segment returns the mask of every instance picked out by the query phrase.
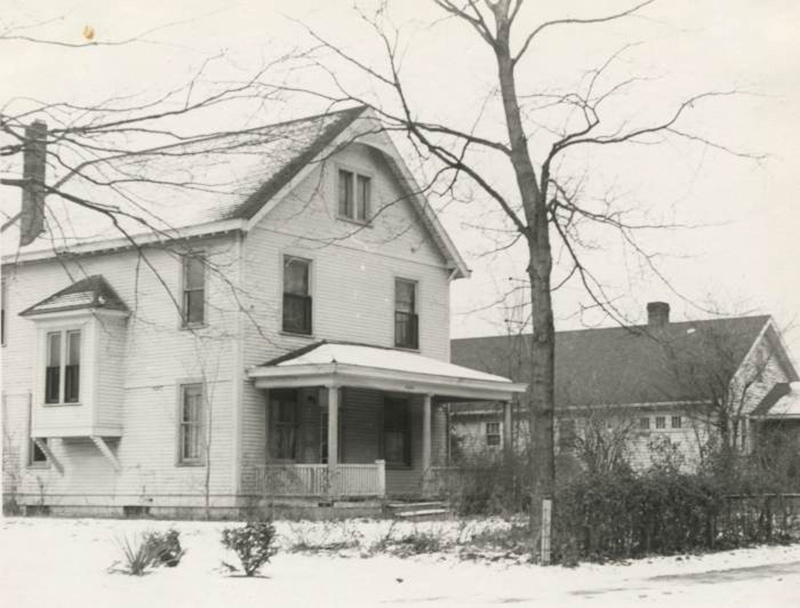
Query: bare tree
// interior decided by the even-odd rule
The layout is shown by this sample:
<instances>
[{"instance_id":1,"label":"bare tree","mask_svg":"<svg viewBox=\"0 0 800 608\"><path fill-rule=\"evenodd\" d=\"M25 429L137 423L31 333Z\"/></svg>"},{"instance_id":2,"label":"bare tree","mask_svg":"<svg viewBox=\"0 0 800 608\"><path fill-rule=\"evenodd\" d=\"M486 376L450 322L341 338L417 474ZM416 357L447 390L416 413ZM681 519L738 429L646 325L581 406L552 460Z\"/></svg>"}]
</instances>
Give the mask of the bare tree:
<instances>
[{"instance_id":1,"label":"bare tree","mask_svg":"<svg viewBox=\"0 0 800 608\"><path fill-rule=\"evenodd\" d=\"M585 194L585 178L562 169L565 154L581 149L596 149L632 143L656 144L671 136L737 155L748 156L685 130L681 121L694 107L707 100L734 95L737 91L707 91L691 95L677 103L660 118L639 120L631 116L621 119L608 109L618 95L647 78L628 75L606 84L609 67L629 48L628 44L590 71L577 89L558 93L523 84L519 70L539 52L539 61L552 62L552 57L536 48L545 34L557 29L599 26L641 14L656 0L635 1L622 10L593 17L568 17L531 24L532 14L521 15L535 5L521 0L433 0L444 16L470 30L495 65L493 92L478 107L471 129L456 120L445 122L424 119L425 109L415 98L402 73L404 53L402 35L387 16L388 6L385 2L374 15L361 14L383 48L382 68L371 58L357 57L344 46L307 27L309 33L324 52L316 64L329 75L333 90L305 90L332 102L358 102L372 106L388 130L406 135L418 156L439 166L431 182L438 181L446 193L455 194L457 185L467 181L502 213L504 220L496 225L497 232L507 234L503 249L522 241L527 249L526 284L528 318L532 325L529 407L532 434L533 490L531 529L536 542L541 536L542 501L553 501L555 481L554 440L554 326L552 292L576 280L597 307L621 324L626 320L607 292L607 286L588 265L584 252L595 245L580 232L585 229L610 229L643 260L642 264L666 282L651 254L640 245L637 232L668 225L663 222L649 224L629 220L629 215L611 199L594 205ZM366 96L353 91L340 68L354 69L369 80L376 93ZM491 134L491 126L481 122L488 106L499 104L505 132ZM557 250L568 261L565 273L554 277L554 254ZM514 187L510 188L495 176L494 166L511 171ZM538 120L543 113L559 117L560 126L552 127Z\"/></svg>"}]
</instances>

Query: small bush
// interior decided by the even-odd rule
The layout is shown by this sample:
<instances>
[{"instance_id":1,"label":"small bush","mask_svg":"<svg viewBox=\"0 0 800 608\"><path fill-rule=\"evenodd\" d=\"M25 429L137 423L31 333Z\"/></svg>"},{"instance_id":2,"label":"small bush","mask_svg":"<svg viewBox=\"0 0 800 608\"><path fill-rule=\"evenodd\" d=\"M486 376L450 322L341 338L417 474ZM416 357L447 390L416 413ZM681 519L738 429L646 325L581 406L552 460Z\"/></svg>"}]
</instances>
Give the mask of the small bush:
<instances>
[{"instance_id":1,"label":"small bush","mask_svg":"<svg viewBox=\"0 0 800 608\"><path fill-rule=\"evenodd\" d=\"M127 537L123 537L116 542L123 553L123 563L124 567L120 571L130 575L141 576L153 565L153 559L146 536L140 535L131 540Z\"/></svg>"},{"instance_id":2,"label":"small bush","mask_svg":"<svg viewBox=\"0 0 800 608\"><path fill-rule=\"evenodd\" d=\"M274 545L276 533L271 521L257 522L247 522L243 527L223 528L221 541L224 547L236 553L246 576L253 577L263 565L267 563L276 552Z\"/></svg>"},{"instance_id":3,"label":"small bush","mask_svg":"<svg viewBox=\"0 0 800 608\"><path fill-rule=\"evenodd\" d=\"M146 548L152 558L153 565L159 566L174 567L178 565L185 552L181 545L179 537L181 533L173 527L164 532L151 532L146 535L145 540Z\"/></svg>"}]
</instances>

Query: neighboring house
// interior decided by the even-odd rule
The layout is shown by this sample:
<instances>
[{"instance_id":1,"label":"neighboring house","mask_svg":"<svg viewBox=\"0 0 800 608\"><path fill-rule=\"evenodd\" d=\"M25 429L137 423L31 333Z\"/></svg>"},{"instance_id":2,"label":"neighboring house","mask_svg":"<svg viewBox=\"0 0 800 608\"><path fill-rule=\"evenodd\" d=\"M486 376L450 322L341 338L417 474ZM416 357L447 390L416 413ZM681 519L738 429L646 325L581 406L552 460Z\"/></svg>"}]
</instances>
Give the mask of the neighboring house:
<instances>
[{"instance_id":1,"label":"neighboring house","mask_svg":"<svg viewBox=\"0 0 800 608\"><path fill-rule=\"evenodd\" d=\"M556 416L556 448L559 453L572 453L587 423L625 436L630 460L639 467L650 463L653 451L667 442L677 447L689 465L697 462L710 439L723 440L738 450L749 450L755 435L753 425L763 419L758 404L778 384L798 380L798 374L774 321L767 315L671 323L668 303L655 302L649 304L647 325L556 332L556 373L555 394ZM530 335L456 339L451 344L453 363L527 382L530 374ZM511 435L527 434L527 410L524 402L514 406L515 416L505 415L492 403L472 404L451 412L451 424L457 446L472 450L496 445L495 435L510 423L515 427Z\"/></svg>"},{"instance_id":2,"label":"neighboring house","mask_svg":"<svg viewBox=\"0 0 800 608\"><path fill-rule=\"evenodd\" d=\"M190 188L135 181L136 164L104 168L108 180L119 174L138 194L134 208L120 198L102 201L152 218L149 232L122 217L124 227L141 232L135 247L99 214L47 198L49 230L31 245L18 249L15 231L4 232L2 350L4 496L21 504L56 511L162 513L207 508L219 513L253 505L259 499L381 499L387 496L421 496L425 474L445 458L445 403L508 399L525 388L504 378L449 364L449 284L469 272L388 138L368 110L357 108L263 128L245 145L233 138L222 162L193 149L190 174L184 169L171 179ZM91 198L93 186L77 179L66 190ZM114 194L109 188L94 197Z\"/></svg>"}]
</instances>

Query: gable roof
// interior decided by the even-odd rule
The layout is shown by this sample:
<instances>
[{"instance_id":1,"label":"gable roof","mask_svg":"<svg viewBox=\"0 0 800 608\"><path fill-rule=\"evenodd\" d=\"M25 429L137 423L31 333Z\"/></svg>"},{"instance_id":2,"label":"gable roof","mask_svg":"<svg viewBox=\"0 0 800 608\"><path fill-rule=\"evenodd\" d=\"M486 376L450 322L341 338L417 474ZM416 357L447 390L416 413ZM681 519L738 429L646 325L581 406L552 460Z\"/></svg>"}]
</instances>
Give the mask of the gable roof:
<instances>
[{"instance_id":1,"label":"gable roof","mask_svg":"<svg viewBox=\"0 0 800 608\"><path fill-rule=\"evenodd\" d=\"M364 105L231 133L216 134L187 143L178 143L160 148L158 154L134 155L84 167L81 175L74 175L62 188L66 193L115 210L116 221L130 235L156 240L234 230L244 230L261 209L285 189L313 163L323 161L341 145L357 140L366 125L373 125L376 119ZM19 248L18 226L14 223L4 235L3 262L54 257L58 251L84 252L132 245L109 217L51 194L47 199L47 232L27 246ZM426 202L416 195L408 198L426 220L425 225L445 259L463 275L468 273L466 266ZM19 210L19 198L0 198L0 214L11 219ZM397 151L392 147L390 154L382 151L392 166L403 161L388 158ZM53 184L63 176L54 174L49 180ZM343 140L345 134L353 135Z\"/></svg>"},{"instance_id":2,"label":"gable roof","mask_svg":"<svg viewBox=\"0 0 800 608\"><path fill-rule=\"evenodd\" d=\"M729 382L771 322L769 315L744 317L670 323L658 328L646 326L620 327L556 332L555 367L555 398L557 407L600 405L634 405L708 400L713 381ZM530 382L530 345L531 335L501 336L452 340L451 356L454 363L494 373L501 373L521 382ZM785 364L791 375L796 373L791 363ZM708 361L718 362L709 366Z\"/></svg>"},{"instance_id":3,"label":"gable roof","mask_svg":"<svg viewBox=\"0 0 800 608\"><path fill-rule=\"evenodd\" d=\"M757 417L780 418L790 416L796 416L800 417L800 383L778 383L766 394L762 400L752 412L751 415Z\"/></svg>"},{"instance_id":4,"label":"gable roof","mask_svg":"<svg viewBox=\"0 0 800 608\"><path fill-rule=\"evenodd\" d=\"M30 316L84 309L93 309L114 310L128 313L128 308L122 300L108 283L102 275L93 275L76 282L44 299L20 313L20 316Z\"/></svg>"}]
</instances>

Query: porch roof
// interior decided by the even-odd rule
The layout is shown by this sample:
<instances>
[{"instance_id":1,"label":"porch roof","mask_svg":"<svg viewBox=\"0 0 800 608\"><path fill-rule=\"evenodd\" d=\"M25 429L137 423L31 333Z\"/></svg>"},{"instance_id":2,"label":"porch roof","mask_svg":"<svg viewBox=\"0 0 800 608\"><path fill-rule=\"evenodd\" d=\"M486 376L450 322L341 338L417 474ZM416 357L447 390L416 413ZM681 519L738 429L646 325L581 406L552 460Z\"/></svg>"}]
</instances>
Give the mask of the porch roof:
<instances>
[{"instance_id":1,"label":"porch roof","mask_svg":"<svg viewBox=\"0 0 800 608\"><path fill-rule=\"evenodd\" d=\"M506 378L460 366L407 351L345 342L321 341L267 362L248 371L257 388L271 388L313 386L358 386L375 389L434 395L441 400L510 400L514 394L526 392L527 385L513 382Z\"/></svg>"},{"instance_id":2,"label":"porch roof","mask_svg":"<svg viewBox=\"0 0 800 608\"><path fill-rule=\"evenodd\" d=\"M794 382L790 383L782 383L776 384L770 392L766 395L758 406L753 411L751 416L756 418L771 419L800 418L800 382Z\"/></svg>"}]
</instances>

